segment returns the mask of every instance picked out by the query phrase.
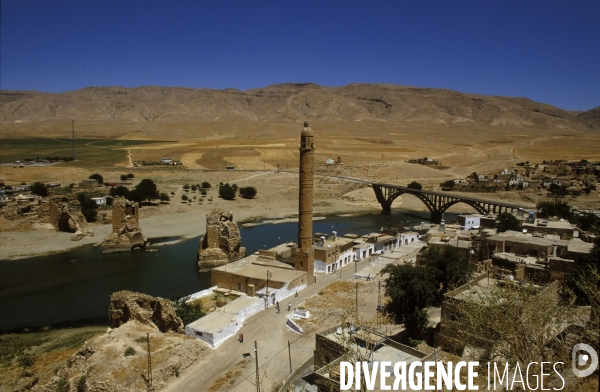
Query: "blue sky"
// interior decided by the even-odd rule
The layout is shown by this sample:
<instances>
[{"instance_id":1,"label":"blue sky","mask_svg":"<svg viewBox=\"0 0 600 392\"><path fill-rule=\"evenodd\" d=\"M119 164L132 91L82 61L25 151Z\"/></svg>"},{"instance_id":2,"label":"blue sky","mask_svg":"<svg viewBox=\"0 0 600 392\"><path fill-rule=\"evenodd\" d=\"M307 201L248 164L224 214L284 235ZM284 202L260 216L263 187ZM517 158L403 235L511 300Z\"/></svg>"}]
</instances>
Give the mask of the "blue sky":
<instances>
[{"instance_id":1,"label":"blue sky","mask_svg":"<svg viewBox=\"0 0 600 392\"><path fill-rule=\"evenodd\" d=\"M558 1L336 1L286 0L270 1L38 0L3 0L1 4L1 88L8 90L68 91L90 86L126 86L156 85L222 89L232 87L242 90L289 82L312 82L329 86L340 86L351 83L389 83L414 86L447 88L463 92L524 97L570 110L587 110L600 105L600 4L599 0L574 2Z\"/></svg>"}]
</instances>

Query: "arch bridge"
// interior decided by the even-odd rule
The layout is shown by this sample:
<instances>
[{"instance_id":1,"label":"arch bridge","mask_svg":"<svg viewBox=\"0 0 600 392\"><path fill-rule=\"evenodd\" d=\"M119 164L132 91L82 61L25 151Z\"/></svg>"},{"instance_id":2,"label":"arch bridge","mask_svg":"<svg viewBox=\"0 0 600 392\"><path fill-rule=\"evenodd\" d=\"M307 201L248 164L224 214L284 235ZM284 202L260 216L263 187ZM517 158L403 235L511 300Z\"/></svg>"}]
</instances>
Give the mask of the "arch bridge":
<instances>
[{"instance_id":1,"label":"arch bridge","mask_svg":"<svg viewBox=\"0 0 600 392\"><path fill-rule=\"evenodd\" d=\"M440 192L419 190L396 185L379 183L370 183L375 193L377 200L380 204L383 210L389 212L392 204L395 199L403 194L412 194L421 200L427 207L431 214L431 223L440 223L442 218L442 214L450 207L458 203L464 203L472 207L480 214L499 214L503 212L516 213L522 206L512 204L469 197L458 196Z\"/></svg>"}]
</instances>

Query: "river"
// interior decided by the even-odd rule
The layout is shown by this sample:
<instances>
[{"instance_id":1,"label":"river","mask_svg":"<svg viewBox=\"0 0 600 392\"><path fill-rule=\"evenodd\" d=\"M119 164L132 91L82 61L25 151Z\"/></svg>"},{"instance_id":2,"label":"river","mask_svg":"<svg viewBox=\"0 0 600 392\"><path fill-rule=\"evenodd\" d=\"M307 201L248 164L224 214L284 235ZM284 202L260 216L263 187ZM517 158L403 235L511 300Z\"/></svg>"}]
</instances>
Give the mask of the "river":
<instances>
[{"instance_id":1,"label":"river","mask_svg":"<svg viewBox=\"0 0 600 392\"><path fill-rule=\"evenodd\" d=\"M108 323L109 296L116 291L129 290L167 298L176 293L186 295L210 287L210 272L197 273L196 262L199 237L168 245L164 244L178 239L168 238L151 239L148 249L157 251L137 251L129 253L102 254L99 246L88 245L58 254L15 260L0 260L0 331L5 331L39 326L74 323L86 320ZM373 213L350 216L316 218L313 224L313 232L330 233L335 230L340 235L349 233L362 234L377 231L382 227L408 227L428 220L429 213L397 210L391 215ZM268 248L287 241L295 241L297 236L297 222L260 224L250 227L240 227L242 242L249 254L261 248ZM449 221L456 218L456 214L445 214Z\"/></svg>"}]
</instances>

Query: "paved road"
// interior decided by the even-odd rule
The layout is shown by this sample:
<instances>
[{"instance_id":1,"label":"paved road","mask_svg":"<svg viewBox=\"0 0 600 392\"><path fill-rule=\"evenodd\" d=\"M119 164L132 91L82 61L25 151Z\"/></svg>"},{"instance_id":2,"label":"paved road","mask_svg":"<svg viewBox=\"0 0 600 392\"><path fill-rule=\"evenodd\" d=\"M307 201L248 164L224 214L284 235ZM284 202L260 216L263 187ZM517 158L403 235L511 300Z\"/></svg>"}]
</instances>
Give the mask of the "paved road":
<instances>
[{"instance_id":1,"label":"paved road","mask_svg":"<svg viewBox=\"0 0 600 392\"><path fill-rule=\"evenodd\" d=\"M247 320L241 330L244 335L244 342L240 343L233 337L224 342L218 349L207 348L203 358L197 363L183 372L177 380L166 387L164 391L174 392L207 390L216 380L241 361L244 353L251 353L251 360L242 369L242 375L234 380L231 391L255 391L255 381L254 340L258 343L259 361L262 389L270 391L272 385L282 381L289 373L289 366L287 348L288 339L292 344L291 354L293 369L313 353L315 345L315 335L317 331L307 331L303 334L298 334L290 330L285 324L287 314L286 310L288 301L292 303L292 309L308 298L316 294L328 285L341 278L339 273L328 275L317 275L317 282L300 291L297 298L293 296L281 302L281 313L277 314L274 306L253 316ZM352 280L356 267L351 263L341 269L343 280ZM368 258L357 263L358 270L368 263Z\"/></svg>"}]
</instances>

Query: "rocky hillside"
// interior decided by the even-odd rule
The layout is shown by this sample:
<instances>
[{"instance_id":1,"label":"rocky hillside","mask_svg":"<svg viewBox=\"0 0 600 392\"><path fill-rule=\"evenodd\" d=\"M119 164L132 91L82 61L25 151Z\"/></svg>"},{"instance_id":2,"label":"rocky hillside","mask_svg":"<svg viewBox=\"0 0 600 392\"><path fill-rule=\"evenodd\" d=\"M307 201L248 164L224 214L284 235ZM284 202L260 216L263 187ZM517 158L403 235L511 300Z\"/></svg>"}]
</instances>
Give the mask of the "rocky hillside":
<instances>
[{"instance_id":1,"label":"rocky hillside","mask_svg":"<svg viewBox=\"0 0 600 392\"><path fill-rule=\"evenodd\" d=\"M216 123L244 123L295 124L304 120L315 122L340 122L375 121L389 123L413 123L432 124L529 127L579 131L589 130L598 126L597 116L587 112L577 115L549 105L535 102L528 99L467 94L449 90L407 87L395 85L353 84L341 87L326 87L308 83L273 85L265 88L242 91L231 89L222 90L148 86L136 88L108 87L93 87L57 94L28 91L0 91L0 121L4 124L33 124L71 120L100 123L155 124L193 123L197 124Z\"/></svg>"}]
</instances>

